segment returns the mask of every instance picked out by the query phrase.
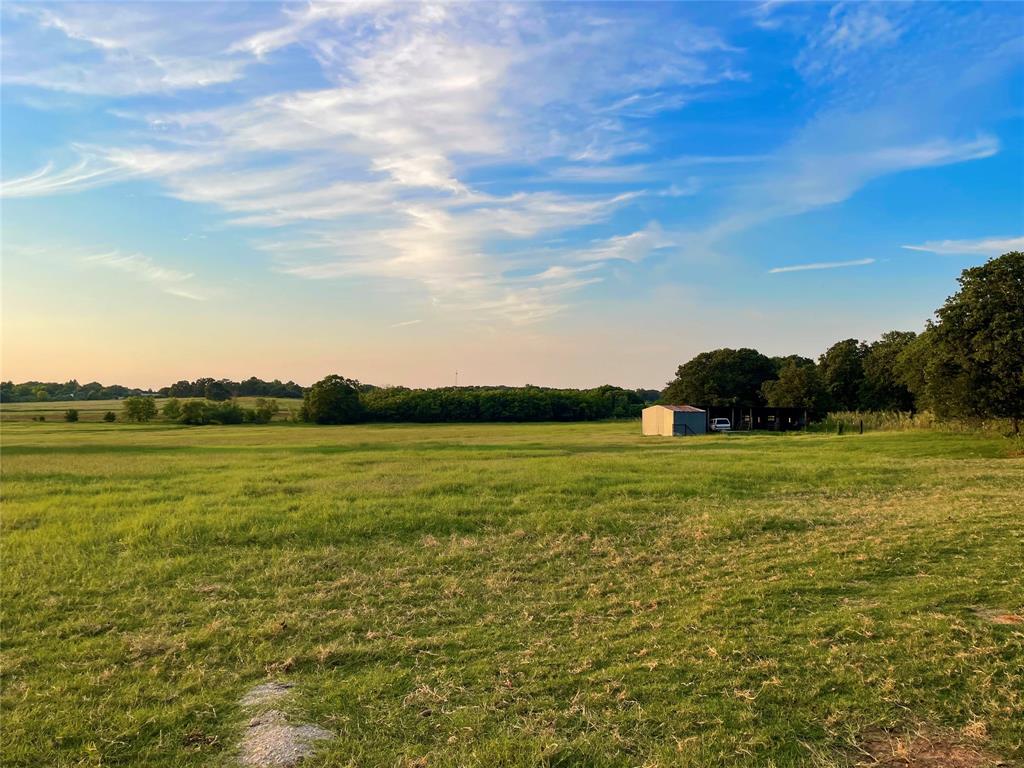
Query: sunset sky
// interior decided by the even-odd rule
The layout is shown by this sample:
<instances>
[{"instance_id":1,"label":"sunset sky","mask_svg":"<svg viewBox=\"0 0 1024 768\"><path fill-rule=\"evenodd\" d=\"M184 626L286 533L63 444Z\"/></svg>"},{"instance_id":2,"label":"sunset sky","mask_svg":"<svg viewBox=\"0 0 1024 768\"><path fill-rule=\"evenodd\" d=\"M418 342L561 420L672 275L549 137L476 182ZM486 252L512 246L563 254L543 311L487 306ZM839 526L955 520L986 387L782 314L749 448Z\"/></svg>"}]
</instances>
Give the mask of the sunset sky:
<instances>
[{"instance_id":1,"label":"sunset sky","mask_svg":"<svg viewBox=\"0 0 1024 768\"><path fill-rule=\"evenodd\" d=\"M334 371L369 383L420 386L463 384L662 387L682 361L711 347L752 346L767 354L817 354L842 337L873 339L887 330L918 330L954 288L959 271L1008 250L1024 250L1024 13L1022 4L811 4L774 2L755 4L475 4L4 3L2 13L3 379L90 380L151 387L198 376L294 379L304 385Z\"/></svg>"}]
</instances>

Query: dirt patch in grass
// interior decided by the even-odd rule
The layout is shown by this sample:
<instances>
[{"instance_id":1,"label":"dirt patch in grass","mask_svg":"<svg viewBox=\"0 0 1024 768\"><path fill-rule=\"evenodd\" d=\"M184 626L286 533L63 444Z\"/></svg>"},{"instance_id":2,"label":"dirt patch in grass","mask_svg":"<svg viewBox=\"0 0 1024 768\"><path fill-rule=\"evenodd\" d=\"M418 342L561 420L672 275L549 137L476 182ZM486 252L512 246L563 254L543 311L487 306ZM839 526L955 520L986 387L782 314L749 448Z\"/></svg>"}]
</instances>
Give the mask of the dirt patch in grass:
<instances>
[{"instance_id":1,"label":"dirt patch in grass","mask_svg":"<svg viewBox=\"0 0 1024 768\"><path fill-rule=\"evenodd\" d=\"M240 758L242 765L254 768L286 768L297 765L301 761L312 754L317 741L328 740L334 737L333 733L316 725L305 723L295 724L289 723L286 715L278 710L269 710L252 719L242 740Z\"/></svg>"},{"instance_id":2,"label":"dirt patch in grass","mask_svg":"<svg viewBox=\"0 0 1024 768\"><path fill-rule=\"evenodd\" d=\"M1011 612L1004 609L994 608L985 608L979 607L973 609L976 616L991 623L1005 625L1015 625L1024 624L1024 615Z\"/></svg>"},{"instance_id":3,"label":"dirt patch in grass","mask_svg":"<svg viewBox=\"0 0 1024 768\"><path fill-rule=\"evenodd\" d=\"M991 753L954 735L925 728L912 733L898 734L881 731L874 731L867 734L859 746L859 753L855 766L878 766L882 768L993 768L1011 765Z\"/></svg>"},{"instance_id":4,"label":"dirt patch in grass","mask_svg":"<svg viewBox=\"0 0 1024 768\"><path fill-rule=\"evenodd\" d=\"M256 686L249 690L240 701L241 706L248 708L264 707L277 702L288 695L293 688L295 684L286 682L271 681Z\"/></svg>"}]
</instances>

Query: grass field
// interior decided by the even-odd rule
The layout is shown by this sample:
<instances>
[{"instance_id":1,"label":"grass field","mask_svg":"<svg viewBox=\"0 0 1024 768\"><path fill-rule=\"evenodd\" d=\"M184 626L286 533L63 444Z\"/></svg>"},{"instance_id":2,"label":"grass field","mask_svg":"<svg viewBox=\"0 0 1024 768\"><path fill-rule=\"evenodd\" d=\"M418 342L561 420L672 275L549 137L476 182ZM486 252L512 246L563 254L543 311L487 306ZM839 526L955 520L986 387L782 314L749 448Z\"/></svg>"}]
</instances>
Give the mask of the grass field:
<instances>
[{"instance_id":1,"label":"grass field","mask_svg":"<svg viewBox=\"0 0 1024 768\"><path fill-rule=\"evenodd\" d=\"M238 701L254 684L270 679L295 683L287 711L336 733L303 766L841 766L872 763L867 746L889 734L926 733L971 745L1014 766L1024 759L1024 626L1012 615L1024 612L1024 462L1001 437L914 431L863 435L737 435L687 439L639 438L636 423L321 427L287 424L227 428L49 422L3 424L3 629L2 756L3 766L225 766L234 764L248 717Z\"/></svg>"},{"instance_id":2,"label":"grass field","mask_svg":"<svg viewBox=\"0 0 1024 768\"><path fill-rule=\"evenodd\" d=\"M102 422L104 414L110 411L115 413L118 420L122 420L123 400L53 401L5 403L0 407L0 422L31 421L40 416L47 422L63 422L66 410L73 409L79 411L79 420L83 422ZM277 402L280 408L280 412L276 420L285 420L289 415L289 411L298 411L302 403L301 399L289 398L277 398ZM253 397L240 397L235 400L240 405L247 408L253 407L259 398ZM166 398L155 398L158 409L166 402ZM182 402L200 398L178 398Z\"/></svg>"}]
</instances>

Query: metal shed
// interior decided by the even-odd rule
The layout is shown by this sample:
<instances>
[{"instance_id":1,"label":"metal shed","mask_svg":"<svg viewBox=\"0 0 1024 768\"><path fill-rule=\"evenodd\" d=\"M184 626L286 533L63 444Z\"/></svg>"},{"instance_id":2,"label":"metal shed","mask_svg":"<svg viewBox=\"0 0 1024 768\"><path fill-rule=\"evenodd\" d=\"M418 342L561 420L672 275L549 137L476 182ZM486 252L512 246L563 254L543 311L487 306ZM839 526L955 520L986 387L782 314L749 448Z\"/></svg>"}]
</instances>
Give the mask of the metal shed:
<instances>
[{"instance_id":1,"label":"metal shed","mask_svg":"<svg viewBox=\"0 0 1024 768\"><path fill-rule=\"evenodd\" d=\"M707 430L707 415L705 411L689 405L653 405L642 410L642 434L646 436L650 435L671 436L681 436L705 434Z\"/></svg>"}]
</instances>

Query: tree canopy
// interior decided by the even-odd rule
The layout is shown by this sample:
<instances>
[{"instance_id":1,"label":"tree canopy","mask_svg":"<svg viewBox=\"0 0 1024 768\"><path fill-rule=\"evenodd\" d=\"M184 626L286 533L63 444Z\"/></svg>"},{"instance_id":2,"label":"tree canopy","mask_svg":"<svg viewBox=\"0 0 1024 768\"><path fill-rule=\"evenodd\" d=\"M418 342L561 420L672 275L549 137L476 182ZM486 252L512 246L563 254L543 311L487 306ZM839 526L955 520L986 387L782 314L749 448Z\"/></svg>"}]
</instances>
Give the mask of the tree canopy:
<instances>
[{"instance_id":1,"label":"tree canopy","mask_svg":"<svg viewBox=\"0 0 1024 768\"><path fill-rule=\"evenodd\" d=\"M900 353L897 362L902 380L920 400L940 415L966 415L1012 419L1016 433L1024 413L1024 253L1014 251L989 260L985 265L964 270L959 280L960 288L936 313L937 321Z\"/></svg>"},{"instance_id":2,"label":"tree canopy","mask_svg":"<svg viewBox=\"0 0 1024 768\"><path fill-rule=\"evenodd\" d=\"M338 375L329 375L315 384L306 391L301 412L303 420L323 424L342 424L359 422L363 419L364 409L359 397L360 385L358 381Z\"/></svg>"},{"instance_id":3,"label":"tree canopy","mask_svg":"<svg viewBox=\"0 0 1024 768\"><path fill-rule=\"evenodd\" d=\"M815 364L809 360L805 363L790 359L784 363L778 372L778 379L765 382L761 388L768 405L772 407L801 408L816 413L826 411L828 403L828 395Z\"/></svg>"},{"instance_id":4,"label":"tree canopy","mask_svg":"<svg viewBox=\"0 0 1024 768\"><path fill-rule=\"evenodd\" d=\"M829 396L832 406L841 410L857 410L860 406L860 393L865 377L863 364L868 346L852 337L834 344L819 357L819 370L826 390Z\"/></svg>"},{"instance_id":5,"label":"tree canopy","mask_svg":"<svg viewBox=\"0 0 1024 768\"><path fill-rule=\"evenodd\" d=\"M700 354L678 368L675 380L669 383L662 395L662 400L668 403L713 406L755 406L764 404L762 389L764 382L776 378L776 366L771 359L753 349L745 348L737 349L723 348Z\"/></svg>"},{"instance_id":6,"label":"tree canopy","mask_svg":"<svg viewBox=\"0 0 1024 768\"><path fill-rule=\"evenodd\" d=\"M145 396L133 396L126 398L123 402L123 410L126 421L142 422L146 422L157 416L157 406L154 398Z\"/></svg>"}]
</instances>

